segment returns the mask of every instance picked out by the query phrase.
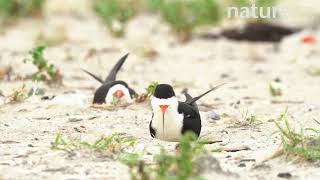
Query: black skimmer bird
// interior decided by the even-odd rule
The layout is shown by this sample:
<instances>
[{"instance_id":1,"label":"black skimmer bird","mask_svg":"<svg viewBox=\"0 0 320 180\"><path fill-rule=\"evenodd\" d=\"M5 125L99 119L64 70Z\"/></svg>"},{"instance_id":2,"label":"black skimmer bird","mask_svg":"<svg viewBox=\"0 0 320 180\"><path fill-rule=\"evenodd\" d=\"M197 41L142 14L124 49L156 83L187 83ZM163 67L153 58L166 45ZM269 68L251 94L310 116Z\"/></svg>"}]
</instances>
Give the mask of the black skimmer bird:
<instances>
[{"instance_id":1,"label":"black skimmer bird","mask_svg":"<svg viewBox=\"0 0 320 180\"><path fill-rule=\"evenodd\" d=\"M126 54L126 55L119 59L119 60L114 66L109 74L104 81L100 78L92 73L85 70L82 70L85 72L96 80L100 82L102 84L95 92L93 102L95 104L106 104L110 105L121 104L129 103L133 102L133 98L137 95L135 91L131 88L128 85L125 81L117 80L116 79L117 74L125 61L127 58L129 54Z\"/></svg>"},{"instance_id":2,"label":"black skimmer bird","mask_svg":"<svg viewBox=\"0 0 320 180\"><path fill-rule=\"evenodd\" d=\"M186 98L186 102L179 102L171 85L165 84L159 84L156 88L154 94L151 98L152 114L152 118L149 127L150 133L152 137L166 141L178 142L183 134L189 131L193 132L198 138L201 131L201 119L199 111L197 106L196 101L212 91L222 86L222 84L215 87L204 93L199 96L192 98L185 90L184 94Z\"/></svg>"}]
</instances>

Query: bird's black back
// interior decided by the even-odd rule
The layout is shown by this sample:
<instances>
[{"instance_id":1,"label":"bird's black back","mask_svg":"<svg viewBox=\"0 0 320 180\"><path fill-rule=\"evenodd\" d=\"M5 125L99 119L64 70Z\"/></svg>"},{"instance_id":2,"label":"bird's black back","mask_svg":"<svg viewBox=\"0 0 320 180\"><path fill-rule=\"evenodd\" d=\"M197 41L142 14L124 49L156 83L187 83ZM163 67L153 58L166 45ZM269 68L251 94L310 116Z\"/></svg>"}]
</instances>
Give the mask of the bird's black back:
<instances>
[{"instance_id":1,"label":"bird's black back","mask_svg":"<svg viewBox=\"0 0 320 180\"><path fill-rule=\"evenodd\" d=\"M151 137L153 137L153 139L156 135L155 129L151 128L153 127L151 126L154 115L152 112L152 117L150 122L149 125L149 129Z\"/></svg>"}]
</instances>

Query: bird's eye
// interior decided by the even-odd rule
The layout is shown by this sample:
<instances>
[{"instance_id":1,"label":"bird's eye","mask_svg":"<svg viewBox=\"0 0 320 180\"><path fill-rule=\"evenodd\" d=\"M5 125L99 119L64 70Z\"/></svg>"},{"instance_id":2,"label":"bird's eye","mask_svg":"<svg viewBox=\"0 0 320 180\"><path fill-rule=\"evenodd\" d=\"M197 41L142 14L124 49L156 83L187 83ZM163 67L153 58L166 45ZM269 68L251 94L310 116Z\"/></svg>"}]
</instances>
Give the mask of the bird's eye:
<instances>
[{"instance_id":1,"label":"bird's eye","mask_svg":"<svg viewBox=\"0 0 320 180\"><path fill-rule=\"evenodd\" d=\"M189 114L186 115L187 118L191 118L191 115Z\"/></svg>"}]
</instances>

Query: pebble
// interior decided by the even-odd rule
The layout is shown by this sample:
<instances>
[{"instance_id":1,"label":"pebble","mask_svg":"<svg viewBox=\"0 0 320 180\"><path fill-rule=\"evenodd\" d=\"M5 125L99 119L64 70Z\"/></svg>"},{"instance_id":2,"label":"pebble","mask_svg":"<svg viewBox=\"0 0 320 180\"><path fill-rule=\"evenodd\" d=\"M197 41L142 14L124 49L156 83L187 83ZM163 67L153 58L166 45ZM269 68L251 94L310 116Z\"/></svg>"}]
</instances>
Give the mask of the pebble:
<instances>
[{"instance_id":1,"label":"pebble","mask_svg":"<svg viewBox=\"0 0 320 180\"><path fill-rule=\"evenodd\" d=\"M278 175L277 176L281 178L287 178L288 179L292 177L291 173L285 172L281 172L283 173L278 173Z\"/></svg>"},{"instance_id":2,"label":"pebble","mask_svg":"<svg viewBox=\"0 0 320 180\"><path fill-rule=\"evenodd\" d=\"M277 76L274 80L275 82L280 83L283 81L278 77Z\"/></svg>"},{"instance_id":3,"label":"pebble","mask_svg":"<svg viewBox=\"0 0 320 180\"><path fill-rule=\"evenodd\" d=\"M219 115L213 111L211 111L208 113L208 117L213 120L220 120L221 119L220 115Z\"/></svg>"},{"instance_id":4,"label":"pebble","mask_svg":"<svg viewBox=\"0 0 320 180\"><path fill-rule=\"evenodd\" d=\"M72 117L67 120L70 122L78 122L84 120L82 118Z\"/></svg>"},{"instance_id":5,"label":"pebble","mask_svg":"<svg viewBox=\"0 0 320 180\"><path fill-rule=\"evenodd\" d=\"M230 75L226 73L223 73L219 76L222 78L226 78L230 77Z\"/></svg>"}]
</instances>

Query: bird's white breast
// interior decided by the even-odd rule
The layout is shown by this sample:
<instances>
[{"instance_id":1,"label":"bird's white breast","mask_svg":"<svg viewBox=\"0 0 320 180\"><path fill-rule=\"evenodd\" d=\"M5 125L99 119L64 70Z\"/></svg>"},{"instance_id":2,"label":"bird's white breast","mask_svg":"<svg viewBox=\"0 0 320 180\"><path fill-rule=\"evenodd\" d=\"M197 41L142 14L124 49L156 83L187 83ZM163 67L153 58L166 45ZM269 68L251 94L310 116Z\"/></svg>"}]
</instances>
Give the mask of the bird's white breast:
<instances>
[{"instance_id":1,"label":"bird's white breast","mask_svg":"<svg viewBox=\"0 0 320 180\"><path fill-rule=\"evenodd\" d=\"M182 128L183 128L183 114L179 114L178 111L178 105L173 105L171 104L168 108L166 112L165 114L164 112L164 117L163 119L163 114L160 109L161 108L155 107L153 107L153 111L154 115L152 120L151 127L155 130L156 134L155 137L162 140L169 141L173 141L175 142L180 140Z\"/></svg>"},{"instance_id":2,"label":"bird's white breast","mask_svg":"<svg viewBox=\"0 0 320 180\"><path fill-rule=\"evenodd\" d=\"M132 101L131 96L129 92L128 87L127 89L124 85L120 84L115 84L117 85L112 86L109 90L105 99L106 104L112 104L113 100L114 93L118 90L121 90L124 94L124 95L121 99L121 103L131 103Z\"/></svg>"}]
</instances>

